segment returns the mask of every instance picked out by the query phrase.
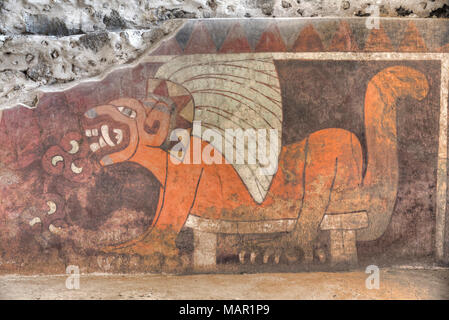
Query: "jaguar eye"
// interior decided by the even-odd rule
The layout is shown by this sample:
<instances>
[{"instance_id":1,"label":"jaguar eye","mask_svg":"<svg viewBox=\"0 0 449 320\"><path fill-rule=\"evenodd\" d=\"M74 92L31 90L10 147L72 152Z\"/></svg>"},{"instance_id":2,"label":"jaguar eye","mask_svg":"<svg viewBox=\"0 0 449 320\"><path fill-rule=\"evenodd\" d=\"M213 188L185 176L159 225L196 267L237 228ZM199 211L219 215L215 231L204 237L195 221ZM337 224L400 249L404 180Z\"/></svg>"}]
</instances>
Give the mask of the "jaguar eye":
<instances>
[{"instance_id":1,"label":"jaguar eye","mask_svg":"<svg viewBox=\"0 0 449 320\"><path fill-rule=\"evenodd\" d=\"M116 108L120 111L119 112L128 117L132 119L136 118L136 113L133 109L121 106Z\"/></svg>"}]
</instances>

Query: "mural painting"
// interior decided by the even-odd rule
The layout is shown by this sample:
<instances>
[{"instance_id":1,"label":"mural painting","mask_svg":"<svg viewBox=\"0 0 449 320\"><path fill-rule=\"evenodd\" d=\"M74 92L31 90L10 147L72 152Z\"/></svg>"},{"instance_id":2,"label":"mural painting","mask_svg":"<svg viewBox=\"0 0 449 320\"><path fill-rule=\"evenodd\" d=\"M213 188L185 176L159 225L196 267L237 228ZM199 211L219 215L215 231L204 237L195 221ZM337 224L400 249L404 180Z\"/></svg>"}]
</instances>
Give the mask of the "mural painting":
<instances>
[{"instance_id":1,"label":"mural painting","mask_svg":"<svg viewBox=\"0 0 449 320\"><path fill-rule=\"evenodd\" d=\"M302 270L306 268L331 268L355 266L362 261L379 263L412 259L435 259L438 154L440 145L441 60L412 54L398 57L339 55L345 51L386 51L387 36L382 29L365 36L365 50L359 49L349 24L343 21L326 49L313 24L299 27L297 40L285 41L286 27L264 21L265 31L256 36L248 33L248 26L232 20L225 22L227 33L213 32L214 22L189 22L173 37L165 41L137 64L111 72L103 79L78 84L65 90L41 93L36 109L19 107L2 111L0 126L0 243L2 271L35 271L52 272L74 263L88 271L132 272L136 271L159 272ZM405 34L400 51L417 51L418 30L412 25ZM300 52L318 52L317 56L301 57Z\"/></svg>"}]
</instances>

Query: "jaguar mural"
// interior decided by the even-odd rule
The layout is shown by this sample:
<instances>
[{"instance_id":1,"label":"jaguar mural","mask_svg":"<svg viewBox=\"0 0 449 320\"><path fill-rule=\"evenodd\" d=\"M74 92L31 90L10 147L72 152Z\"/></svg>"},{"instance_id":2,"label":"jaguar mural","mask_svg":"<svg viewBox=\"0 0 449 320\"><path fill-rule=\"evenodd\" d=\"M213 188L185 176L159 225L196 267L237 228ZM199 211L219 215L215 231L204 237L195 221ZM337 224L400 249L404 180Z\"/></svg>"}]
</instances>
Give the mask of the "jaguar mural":
<instances>
[{"instance_id":1,"label":"jaguar mural","mask_svg":"<svg viewBox=\"0 0 449 320\"><path fill-rule=\"evenodd\" d=\"M1 265L4 270L30 269L56 270L58 266L76 263L88 270L124 272L140 271L265 270L295 270L354 266L361 261L387 261L393 256L404 259L408 256L429 257L434 252L438 181L437 174L440 126L440 61L410 55L397 58L353 55L339 56L342 48L334 48L325 59L318 54L325 49L312 50L306 46L322 40L311 25L303 28L289 53L277 25L269 23L256 44L247 41L241 24L228 21L228 33L217 48L216 36L205 22L190 22L136 65L114 71L101 80L81 83L64 91L42 93L36 108L31 110L21 107L2 111L0 120ZM349 24L343 22L330 45L335 45L342 33L351 40ZM271 159L249 161L255 148ZM261 132L275 133L260 140L250 135ZM367 38L380 46L386 43L372 39L378 30ZM316 57L296 53L318 51ZM225 134L228 129L235 134L230 138ZM235 145L241 137L242 149ZM262 146L261 141L269 142L269 147Z\"/></svg>"}]
</instances>

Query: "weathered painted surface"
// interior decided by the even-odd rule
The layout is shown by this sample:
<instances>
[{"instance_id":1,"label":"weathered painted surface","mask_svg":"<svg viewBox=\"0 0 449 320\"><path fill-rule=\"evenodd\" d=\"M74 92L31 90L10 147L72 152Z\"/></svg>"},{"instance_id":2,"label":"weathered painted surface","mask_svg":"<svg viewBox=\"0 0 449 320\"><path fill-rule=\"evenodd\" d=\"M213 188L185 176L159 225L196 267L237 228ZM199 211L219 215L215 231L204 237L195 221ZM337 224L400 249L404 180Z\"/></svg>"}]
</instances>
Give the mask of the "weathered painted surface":
<instances>
[{"instance_id":1,"label":"weathered painted surface","mask_svg":"<svg viewBox=\"0 0 449 320\"><path fill-rule=\"evenodd\" d=\"M42 93L36 109L16 108L2 111L0 121L0 231L1 269L5 272L63 271L65 265L76 264L88 271L151 271L252 270L299 270L303 267L332 268L366 261L379 263L423 259L445 260L448 252L447 212L447 121L449 54L448 38L431 22L382 20L379 29L369 29L359 20L333 20L334 29L324 20L211 20L186 22L176 35L165 41L135 65L110 72L104 79L81 83L63 91ZM229 129L246 132L247 138L239 150L237 138L225 136ZM249 159L254 150L254 163Z\"/></svg>"}]
</instances>

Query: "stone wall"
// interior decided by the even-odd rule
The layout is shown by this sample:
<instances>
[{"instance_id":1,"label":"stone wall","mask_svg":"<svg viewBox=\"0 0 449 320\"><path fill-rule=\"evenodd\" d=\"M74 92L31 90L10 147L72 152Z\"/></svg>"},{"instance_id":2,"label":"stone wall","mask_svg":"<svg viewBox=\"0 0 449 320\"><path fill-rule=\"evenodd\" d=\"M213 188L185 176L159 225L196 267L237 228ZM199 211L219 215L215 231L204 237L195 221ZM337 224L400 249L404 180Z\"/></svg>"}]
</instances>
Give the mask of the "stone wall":
<instances>
[{"instance_id":1,"label":"stone wall","mask_svg":"<svg viewBox=\"0 0 449 320\"><path fill-rule=\"evenodd\" d=\"M0 109L12 107L20 102L34 107L35 99L34 91L40 87L61 84L100 75L111 67L132 62L162 38L173 32L180 24L176 19L184 18L283 17L327 17L331 16L354 17L367 17L374 13L369 8L370 0L247 0L243 1L231 0L179 0L161 1L141 0L125 1L87 0L79 1L19 0L2 0L0 4ZM379 2L379 15L383 17L447 17L449 12L446 0L420 1L392 0Z\"/></svg>"},{"instance_id":2,"label":"stone wall","mask_svg":"<svg viewBox=\"0 0 449 320\"><path fill-rule=\"evenodd\" d=\"M395 1L379 3L380 28L369 29L366 24L372 13L366 1L44 1L1 1L0 7L0 273L60 273L70 264L81 266L83 272L197 272L202 270L231 272L327 270L359 263L441 262L449 257L447 173L447 125L449 50L449 22L446 18L449 8L444 1L413 2ZM183 128L190 135L195 119L222 129L236 120L241 128L267 126L281 131L283 154L272 192L270 181L234 167L211 169L202 189L191 182L203 176L192 167L173 167L170 184L157 169L173 146L166 138L168 129ZM146 102L155 111L161 101L171 108L170 117L152 114L138 103ZM165 228L148 233L153 222L161 224L158 215L164 207ZM136 117L145 119L145 124L133 130ZM275 17L323 17L327 18L279 19L273 18ZM152 145L156 133L162 137L160 143ZM219 90L226 90L239 98L231 98ZM206 61L205 65L193 63L198 59ZM381 88L368 95L368 88ZM169 184L174 194L165 194ZM307 214L315 222L308 226ZM159 159L157 166L147 160Z\"/></svg>"}]
</instances>

